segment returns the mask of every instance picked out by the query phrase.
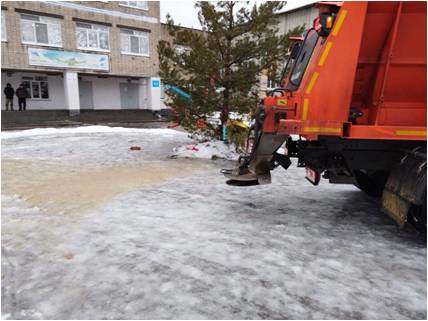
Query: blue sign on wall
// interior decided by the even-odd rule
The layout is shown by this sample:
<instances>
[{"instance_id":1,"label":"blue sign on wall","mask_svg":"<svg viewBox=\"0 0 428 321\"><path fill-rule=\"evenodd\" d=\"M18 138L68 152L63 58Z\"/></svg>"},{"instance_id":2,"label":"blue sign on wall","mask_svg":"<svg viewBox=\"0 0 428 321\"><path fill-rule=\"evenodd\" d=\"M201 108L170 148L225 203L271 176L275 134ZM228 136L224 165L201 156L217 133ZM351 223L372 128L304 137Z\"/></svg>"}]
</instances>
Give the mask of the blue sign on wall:
<instances>
[{"instance_id":1,"label":"blue sign on wall","mask_svg":"<svg viewBox=\"0 0 428 321\"><path fill-rule=\"evenodd\" d=\"M152 80L152 87L159 87L160 85L160 81L158 80Z\"/></svg>"}]
</instances>

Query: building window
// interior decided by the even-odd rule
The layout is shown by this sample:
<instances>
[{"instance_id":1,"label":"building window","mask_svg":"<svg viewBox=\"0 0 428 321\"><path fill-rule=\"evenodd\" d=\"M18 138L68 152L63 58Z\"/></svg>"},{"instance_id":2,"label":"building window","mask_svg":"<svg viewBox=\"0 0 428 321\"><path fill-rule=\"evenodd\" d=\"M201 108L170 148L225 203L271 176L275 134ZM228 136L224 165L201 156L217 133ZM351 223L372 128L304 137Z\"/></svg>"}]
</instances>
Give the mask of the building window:
<instances>
[{"instance_id":1,"label":"building window","mask_svg":"<svg viewBox=\"0 0 428 321\"><path fill-rule=\"evenodd\" d=\"M78 49L90 50L103 51L109 51L109 31L107 26L93 24L83 23L76 23L76 40Z\"/></svg>"},{"instance_id":2,"label":"building window","mask_svg":"<svg viewBox=\"0 0 428 321\"><path fill-rule=\"evenodd\" d=\"M119 1L119 5L124 6L140 9L144 10L148 10L148 5L147 1Z\"/></svg>"},{"instance_id":3,"label":"building window","mask_svg":"<svg viewBox=\"0 0 428 321\"><path fill-rule=\"evenodd\" d=\"M147 32L138 31L125 29L121 29L121 53L124 54L136 55L145 56L149 56L149 33Z\"/></svg>"},{"instance_id":4,"label":"building window","mask_svg":"<svg viewBox=\"0 0 428 321\"><path fill-rule=\"evenodd\" d=\"M34 77L22 77L22 82L23 84L26 88L29 94L29 98L32 99L49 99L48 77L44 76L36 76Z\"/></svg>"},{"instance_id":5,"label":"building window","mask_svg":"<svg viewBox=\"0 0 428 321\"><path fill-rule=\"evenodd\" d=\"M1 41L7 41L6 24L5 16L5 12L3 9L1 12Z\"/></svg>"},{"instance_id":6,"label":"building window","mask_svg":"<svg viewBox=\"0 0 428 321\"><path fill-rule=\"evenodd\" d=\"M22 41L23 43L61 47L62 45L61 32L61 28L60 19L42 16L38 16L25 14L21 14L21 19Z\"/></svg>"}]
</instances>

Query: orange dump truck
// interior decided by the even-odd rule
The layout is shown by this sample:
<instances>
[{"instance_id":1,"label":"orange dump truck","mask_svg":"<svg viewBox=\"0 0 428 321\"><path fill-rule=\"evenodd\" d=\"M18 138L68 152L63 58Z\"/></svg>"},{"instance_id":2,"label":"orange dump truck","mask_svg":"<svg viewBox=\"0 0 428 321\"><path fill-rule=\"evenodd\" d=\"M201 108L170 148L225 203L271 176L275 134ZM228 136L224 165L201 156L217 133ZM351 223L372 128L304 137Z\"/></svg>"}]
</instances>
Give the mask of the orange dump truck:
<instances>
[{"instance_id":1,"label":"orange dump truck","mask_svg":"<svg viewBox=\"0 0 428 321\"><path fill-rule=\"evenodd\" d=\"M306 178L316 186L322 177L333 183L351 183L372 196L383 196L383 209L400 225L411 223L422 230L426 230L426 69L426 2L346 2L318 2L319 15L314 21L313 27L301 38L294 38L282 86L272 91L260 104L255 113L255 122L251 134L253 141L251 153L240 158L240 167L223 171L230 184L243 185L270 183L270 170L281 164L286 170L291 163L290 158L297 158L297 166L306 168ZM279 149L285 142L286 152L280 154Z\"/></svg>"}]
</instances>

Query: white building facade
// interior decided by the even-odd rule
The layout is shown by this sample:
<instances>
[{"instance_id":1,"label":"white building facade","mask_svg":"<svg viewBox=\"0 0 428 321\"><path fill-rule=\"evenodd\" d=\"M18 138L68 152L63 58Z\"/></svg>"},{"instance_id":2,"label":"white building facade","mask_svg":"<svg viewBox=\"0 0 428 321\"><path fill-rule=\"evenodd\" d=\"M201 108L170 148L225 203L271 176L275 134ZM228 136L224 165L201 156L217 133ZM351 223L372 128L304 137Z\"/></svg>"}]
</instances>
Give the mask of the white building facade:
<instances>
[{"instance_id":1,"label":"white building facade","mask_svg":"<svg viewBox=\"0 0 428 321\"><path fill-rule=\"evenodd\" d=\"M56 110L67 109L71 111L114 109L140 109L159 110L164 108L161 98L161 84L158 74L158 65L157 44L160 39L162 26L159 19L159 2L151 1L111 1L71 2L55 1L33 2L17 1L19 2L2 2L2 40L2 61L1 78L3 89L8 82L16 90L21 83L28 89L27 110ZM4 95L2 92L2 109L5 109ZM17 97L14 97L14 109L17 109Z\"/></svg>"},{"instance_id":2,"label":"white building facade","mask_svg":"<svg viewBox=\"0 0 428 321\"><path fill-rule=\"evenodd\" d=\"M305 30L311 28L313 24L313 20L318 16L318 9L315 2L311 3L305 5L281 12L278 16L279 21L278 30L280 34L285 34L289 31L297 27L301 26L305 26Z\"/></svg>"}]
</instances>

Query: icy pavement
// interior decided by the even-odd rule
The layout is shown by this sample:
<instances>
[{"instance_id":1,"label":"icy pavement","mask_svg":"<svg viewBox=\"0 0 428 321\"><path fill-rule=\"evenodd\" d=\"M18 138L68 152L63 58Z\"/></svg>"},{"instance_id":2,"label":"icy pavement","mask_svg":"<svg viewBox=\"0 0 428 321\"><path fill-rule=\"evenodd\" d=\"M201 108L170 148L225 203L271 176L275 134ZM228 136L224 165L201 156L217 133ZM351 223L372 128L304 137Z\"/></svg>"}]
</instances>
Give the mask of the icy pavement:
<instances>
[{"instance_id":1,"label":"icy pavement","mask_svg":"<svg viewBox=\"0 0 428 321\"><path fill-rule=\"evenodd\" d=\"M168 158L174 147L193 143L183 133L165 130L108 131L88 131L53 132L47 135L10 134L2 139L2 317L12 319L283 319L291 318L306 319L426 319L426 244L407 231L400 230L378 210L380 203L350 186L337 186L323 183L317 189L304 180L302 170L293 167L288 172L278 169L273 174L273 184L267 186L229 187L218 171L225 164L218 162ZM142 151L129 152L130 145L141 145Z\"/></svg>"}]
</instances>

